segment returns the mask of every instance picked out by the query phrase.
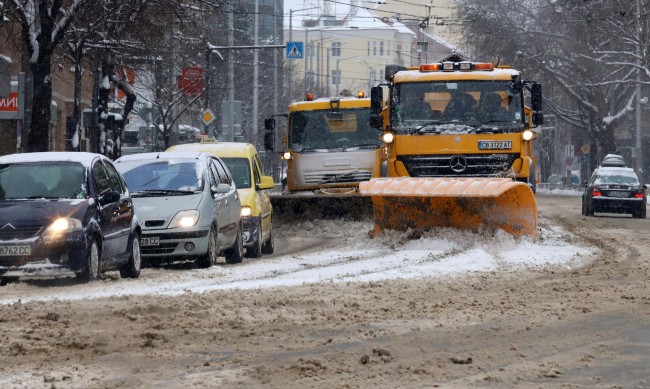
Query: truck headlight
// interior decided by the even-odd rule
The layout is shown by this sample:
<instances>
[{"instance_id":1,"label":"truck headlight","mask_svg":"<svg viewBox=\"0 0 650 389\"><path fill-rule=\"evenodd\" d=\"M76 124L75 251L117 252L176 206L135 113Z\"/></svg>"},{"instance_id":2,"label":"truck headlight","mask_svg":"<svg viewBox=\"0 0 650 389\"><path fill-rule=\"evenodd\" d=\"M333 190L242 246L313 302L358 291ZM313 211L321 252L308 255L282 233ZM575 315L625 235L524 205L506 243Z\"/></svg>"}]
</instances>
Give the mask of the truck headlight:
<instances>
[{"instance_id":1,"label":"truck headlight","mask_svg":"<svg viewBox=\"0 0 650 389\"><path fill-rule=\"evenodd\" d=\"M393 142L394 140L394 134L390 132L385 132L387 133L382 134L381 139L384 143L389 144Z\"/></svg>"},{"instance_id":2,"label":"truck headlight","mask_svg":"<svg viewBox=\"0 0 650 389\"><path fill-rule=\"evenodd\" d=\"M292 159L291 158L291 153L289 152L284 152L283 155L283 159L288 160Z\"/></svg>"},{"instance_id":3,"label":"truck headlight","mask_svg":"<svg viewBox=\"0 0 650 389\"><path fill-rule=\"evenodd\" d=\"M179 227L181 228L185 228L193 226L198 222L199 218L199 211L195 210L185 210L177 213L172 220L168 228L175 228Z\"/></svg>"},{"instance_id":4,"label":"truck headlight","mask_svg":"<svg viewBox=\"0 0 650 389\"><path fill-rule=\"evenodd\" d=\"M532 140L534 136L534 135L533 131L529 130L525 130L522 134L522 139L526 141Z\"/></svg>"}]
</instances>

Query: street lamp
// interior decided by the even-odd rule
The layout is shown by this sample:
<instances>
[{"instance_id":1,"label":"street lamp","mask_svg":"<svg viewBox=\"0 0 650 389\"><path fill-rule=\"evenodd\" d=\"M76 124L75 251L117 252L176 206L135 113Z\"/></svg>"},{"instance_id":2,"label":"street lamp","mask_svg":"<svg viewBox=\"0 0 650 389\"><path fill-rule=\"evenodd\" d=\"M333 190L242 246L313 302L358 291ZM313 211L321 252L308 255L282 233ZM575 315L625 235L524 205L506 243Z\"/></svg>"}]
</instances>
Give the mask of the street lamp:
<instances>
[{"instance_id":1,"label":"street lamp","mask_svg":"<svg viewBox=\"0 0 650 389\"><path fill-rule=\"evenodd\" d=\"M289 28L289 42L292 42L292 17L294 12L305 11L313 9L320 9L320 7L316 6L312 7L294 10L290 8L289 15L290 13ZM292 76L293 70L290 66L288 77L288 93L289 101L291 104L292 96ZM306 57L307 35L308 31L306 27L305 28L306 33L305 38L306 41L303 47L304 52L303 53L303 58L305 62L305 74L304 76L306 81L306 65L307 61Z\"/></svg>"}]
</instances>

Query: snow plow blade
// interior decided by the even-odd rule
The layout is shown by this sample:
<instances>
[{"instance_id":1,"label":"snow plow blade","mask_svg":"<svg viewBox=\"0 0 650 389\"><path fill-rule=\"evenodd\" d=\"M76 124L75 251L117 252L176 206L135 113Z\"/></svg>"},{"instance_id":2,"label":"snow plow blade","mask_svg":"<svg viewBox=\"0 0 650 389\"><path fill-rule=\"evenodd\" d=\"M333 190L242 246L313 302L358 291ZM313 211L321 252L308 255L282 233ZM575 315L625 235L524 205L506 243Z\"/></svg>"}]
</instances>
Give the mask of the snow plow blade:
<instances>
[{"instance_id":1,"label":"snow plow blade","mask_svg":"<svg viewBox=\"0 0 650 389\"><path fill-rule=\"evenodd\" d=\"M360 184L360 193L364 196L372 197L374 217L374 235L382 233L384 229L405 230L410 228L419 229L427 229L439 227L447 227L477 231L501 229L515 236L527 235L533 237L537 234L537 208L535 196L527 184L506 178L428 178L396 177L394 178L376 178Z\"/></svg>"},{"instance_id":2,"label":"snow plow blade","mask_svg":"<svg viewBox=\"0 0 650 389\"><path fill-rule=\"evenodd\" d=\"M295 220L330 219L339 219L360 221L372 219L373 207L371 199L363 196L355 189L338 192L333 191L323 192L322 191L290 193L270 193L270 199L273 207L274 217L281 221L288 222Z\"/></svg>"}]
</instances>

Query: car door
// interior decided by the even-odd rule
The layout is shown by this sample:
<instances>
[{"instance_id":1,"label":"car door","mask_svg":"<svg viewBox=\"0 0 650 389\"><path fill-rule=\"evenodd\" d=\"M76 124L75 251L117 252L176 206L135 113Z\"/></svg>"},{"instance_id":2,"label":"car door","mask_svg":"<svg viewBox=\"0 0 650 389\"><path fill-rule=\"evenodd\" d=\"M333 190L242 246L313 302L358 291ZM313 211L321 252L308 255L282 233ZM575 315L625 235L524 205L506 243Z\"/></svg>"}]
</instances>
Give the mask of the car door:
<instances>
[{"instance_id":1,"label":"car door","mask_svg":"<svg viewBox=\"0 0 650 389\"><path fill-rule=\"evenodd\" d=\"M263 170L257 154L255 154L253 160L253 165L255 185L255 190L260 203L261 210L262 226L262 230L264 234L264 239L268 238L268 234L271 230L272 226L271 224L272 222L271 218L272 208L270 200L266 190L260 190L258 186L260 182L260 178L263 174Z\"/></svg>"},{"instance_id":2,"label":"car door","mask_svg":"<svg viewBox=\"0 0 650 389\"><path fill-rule=\"evenodd\" d=\"M115 249L117 254L127 253L129 240L131 231L131 227L134 215L134 207L125 185L122 179L116 169L109 160L104 160L104 165L109 181L110 186L112 191L119 193L120 197L116 210L115 221L117 230L117 234L115 240Z\"/></svg>"},{"instance_id":3,"label":"car door","mask_svg":"<svg viewBox=\"0 0 650 389\"><path fill-rule=\"evenodd\" d=\"M93 163L91 169L91 173L97 199L98 215L98 223L102 232L102 259L109 258L113 256L117 253L118 243L121 232L118 220L119 210L119 199L109 199L109 196L112 191L110 181L103 164L100 159L96 159Z\"/></svg>"},{"instance_id":4,"label":"car door","mask_svg":"<svg viewBox=\"0 0 650 389\"><path fill-rule=\"evenodd\" d=\"M230 189L227 193L223 193L215 195L221 200L220 208L218 208L220 247L230 246L239 231L239 224L241 212L241 205L236 188L233 180L227 169L220 159L214 158L210 161L216 173L215 177L219 183L229 185Z\"/></svg>"}]
</instances>

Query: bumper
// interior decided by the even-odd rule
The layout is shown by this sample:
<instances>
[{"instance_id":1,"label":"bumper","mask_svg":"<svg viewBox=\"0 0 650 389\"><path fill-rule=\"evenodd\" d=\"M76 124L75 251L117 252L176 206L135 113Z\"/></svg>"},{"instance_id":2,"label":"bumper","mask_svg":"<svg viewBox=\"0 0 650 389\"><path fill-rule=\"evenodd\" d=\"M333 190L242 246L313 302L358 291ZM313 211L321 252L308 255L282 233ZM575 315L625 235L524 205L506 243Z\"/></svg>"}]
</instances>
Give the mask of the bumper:
<instances>
[{"instance_id":1,"label":"bumper","mask_svg":"<svg viewBox=\"0 0 650 389\"><path fill-rule=\"evenodd\" d=\"M258 217L249 216L242 218L242 232L244 244L244 247L251 247L255 242L255 237L259 236L259 230L261 227Z\"/></svg>"},{"instance_id":2,"label":"bumper","mask_svg":"<svg viewBox=\"0 0 650 389\"><path fill-rule=\"evenodd\" d=\"M620 213L631 213L643 209L646 205L644 199L623 199L603 198L593 197L593 212Z\"/></svg>"},{"instance_id":3,"label":"bumper","mask_svg":"<svg viewBox=\"0 0 650 389\"><path fill-rule=\"evenodd\" d=\"M203 229L199 228L190 230L184 229L143 230L141 238L141 254L142 258L173 258L190 257L200 255L207 254L209 230L206 226ZM152 241L158 243L156 244L151 244Z\"/></svg>"},{"instance_id":4,"label":"bumper","mask_svg":"<svg viewBox=\"0 0 650 389\"><path fill-rule=\"evenodd\" d=\"M0 241L0 251L13 254L0 254L0 274L7 276L16 276L27 275L36 277L41 276L45 277L61 275L70 275L85 268L85 260L87 256L87 249L86 240L82 231L57 240L45 240L40 237L35 239L23 240ZM25 254L28 250L29 254Z\"/></svg>"}]
</instances>

